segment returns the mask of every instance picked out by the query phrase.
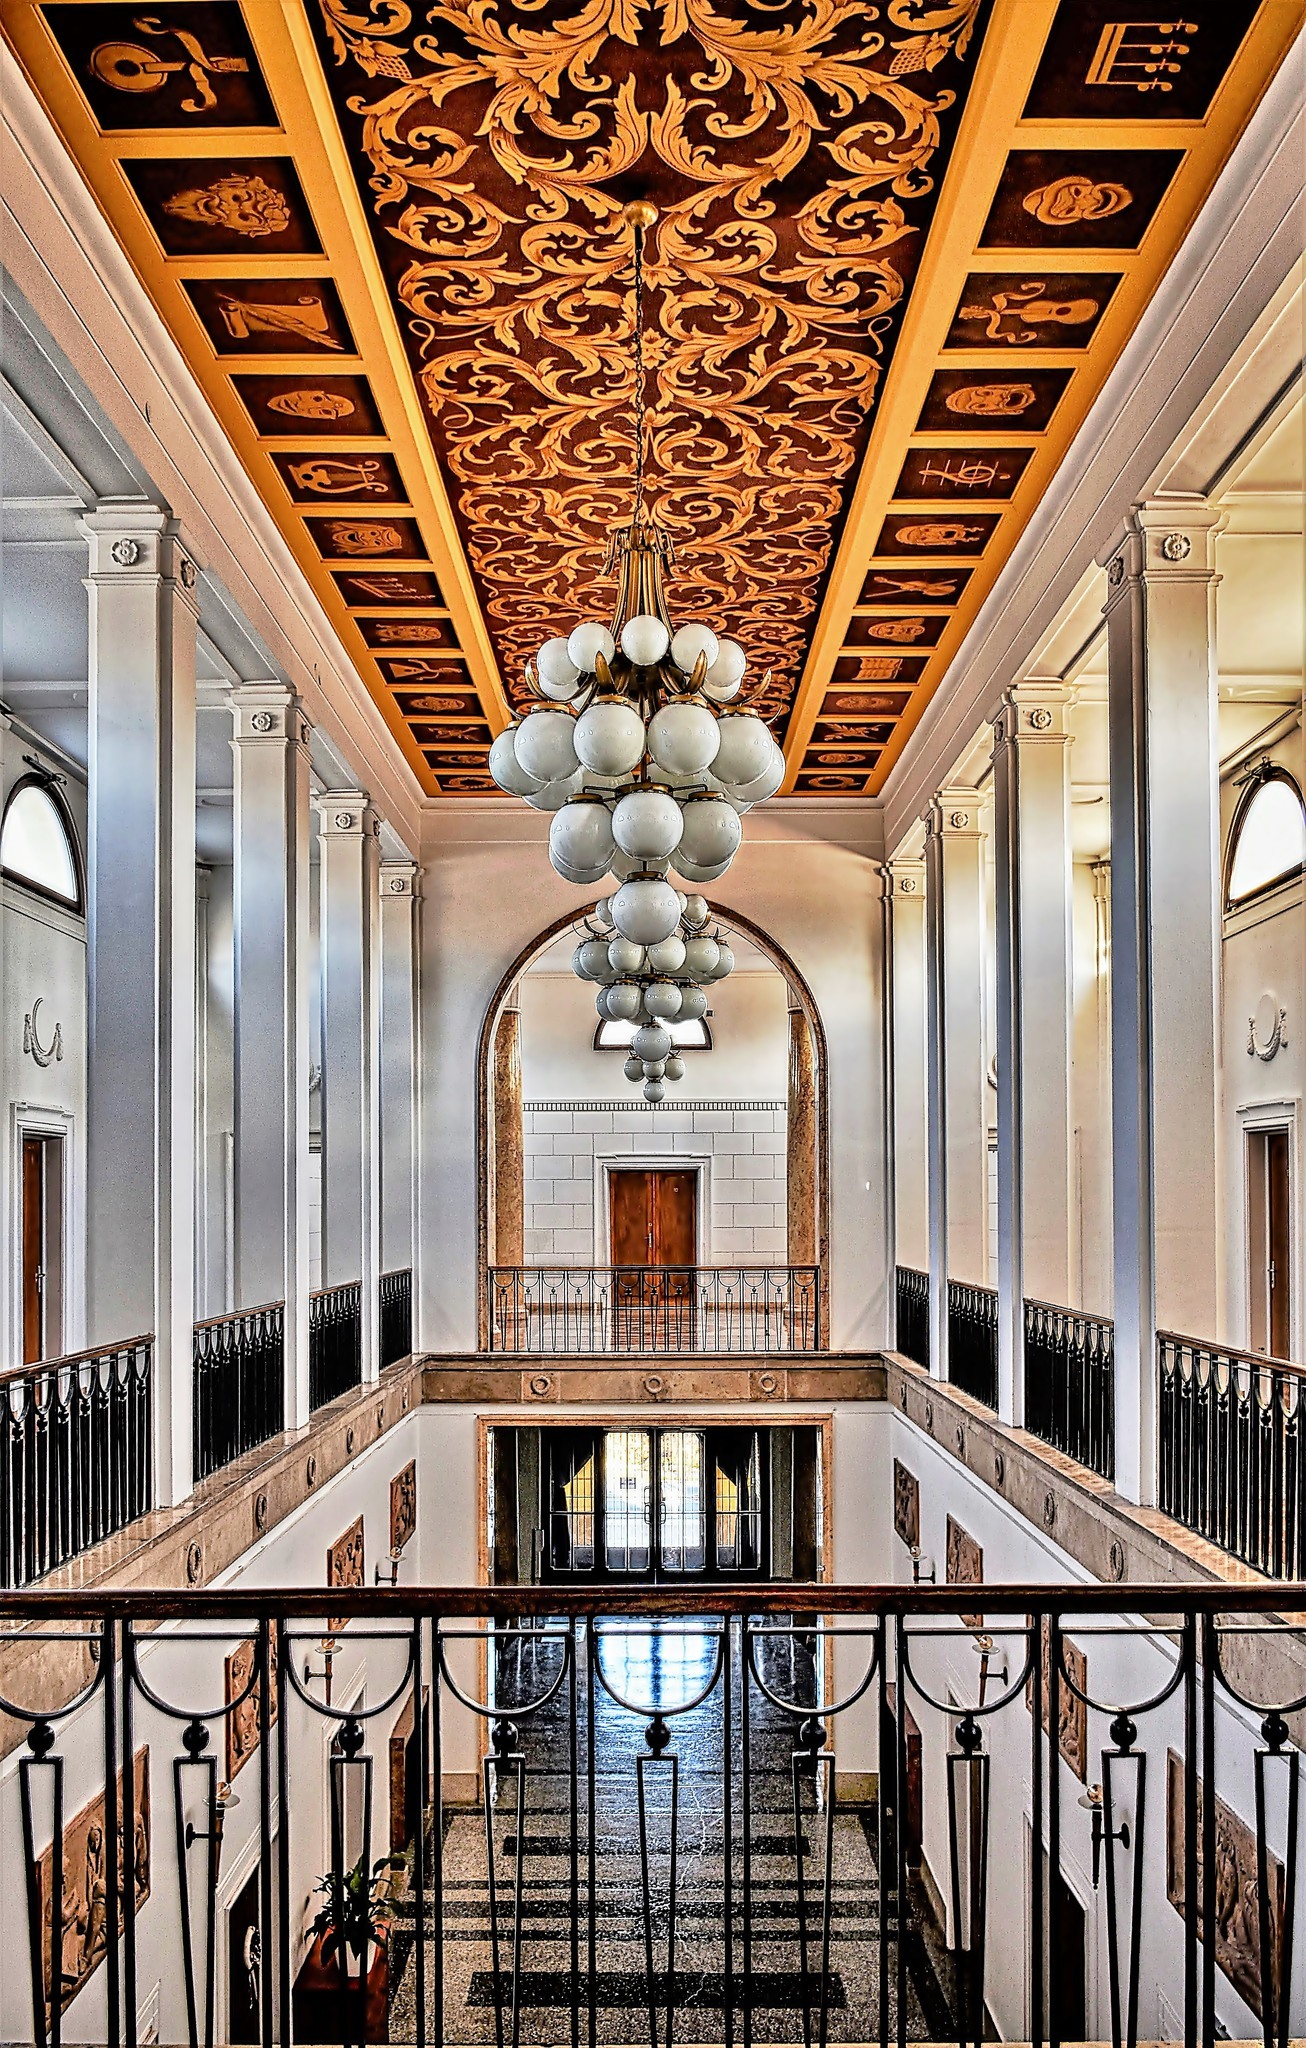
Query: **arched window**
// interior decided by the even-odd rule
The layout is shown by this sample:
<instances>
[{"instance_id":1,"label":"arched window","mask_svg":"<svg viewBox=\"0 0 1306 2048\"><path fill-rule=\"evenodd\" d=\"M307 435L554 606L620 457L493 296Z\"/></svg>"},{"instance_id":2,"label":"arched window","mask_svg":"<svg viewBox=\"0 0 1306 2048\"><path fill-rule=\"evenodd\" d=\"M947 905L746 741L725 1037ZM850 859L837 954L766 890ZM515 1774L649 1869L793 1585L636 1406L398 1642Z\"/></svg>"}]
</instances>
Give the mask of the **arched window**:
<instances>
[{"instance_id":1,"label":"arched window","mask_svg":"<svg viewBox=\"0 0 1306 2048\"><path fill-rule=\"evenodd\" d=\"M10 796L0 830L0 866L5 874L78 911L82 906L80 875L70 823L63 808L44 777L32 776L17 782Z\"/></svg>"},{"instance_id":2,"label":"arched window","mask_svg":"<svg viewBox=\"0 0 1306 2048\"><path fill-rule=\"evenodd\" d=\"M1306 811L1300 790L1294 780L1280 769L1265 769L1261 778L1246 794L1232 827L1227 896L1230 907L1236 906L1281 881L1301 872L1306 862Z\"/></svg>"}]
</instances>

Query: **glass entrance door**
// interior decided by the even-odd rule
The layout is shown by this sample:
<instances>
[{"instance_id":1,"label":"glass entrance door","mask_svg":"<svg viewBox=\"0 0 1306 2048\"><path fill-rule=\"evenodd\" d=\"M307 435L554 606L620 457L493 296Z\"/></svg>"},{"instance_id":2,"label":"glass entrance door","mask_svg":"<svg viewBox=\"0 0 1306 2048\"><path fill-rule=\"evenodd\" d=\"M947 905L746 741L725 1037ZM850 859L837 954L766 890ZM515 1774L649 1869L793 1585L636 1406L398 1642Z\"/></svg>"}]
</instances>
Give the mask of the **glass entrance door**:
<instances>
[{"instance_id":1,"label":"glass entrance door","mask_svg":"<svg viewBox=\"0 0 1306 2048\"><path fill-rule=\"evenodd\" d=\"M747 1428L566 1430L542 1431L545 1520L542 1566L546 1581L561 1583L580 1578L674 1582L688 1578L729 1579L765 1576L769 1560L767 1459L762 1432Z\"/></svg>"}]
</instances>

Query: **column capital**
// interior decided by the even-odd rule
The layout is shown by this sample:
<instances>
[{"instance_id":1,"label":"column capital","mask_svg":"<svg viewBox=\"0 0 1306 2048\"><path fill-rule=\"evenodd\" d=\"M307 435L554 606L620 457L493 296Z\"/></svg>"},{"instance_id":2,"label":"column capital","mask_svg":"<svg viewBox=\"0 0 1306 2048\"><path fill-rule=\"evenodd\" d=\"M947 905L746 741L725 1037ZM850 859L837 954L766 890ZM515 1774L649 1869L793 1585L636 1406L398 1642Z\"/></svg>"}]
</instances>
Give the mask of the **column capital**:
<instances>
[{"instance_id":1,"label":"column capital","mask_svg":"<svg viewBox=\"0 0 1306 2048\"><path fill-rule=\"evenodd\" d=\"M1019 742L1064 744L1067 738L1065 715L1075 693L1059 678L1029 678L1004 691L998 711L992 721L995 748Z\"/></svg>"},{"instance_id":2,"label":"column capital","mask_svg":"<svg viewBox=\"0 0 1306 2048\"><path fill-rule=\"evenodd\" d=\"M416 892L416 881L419 870L415 862L382 861L380 868L380 883L382 896L414 898Z\"/></svg>"},{"instance_id":3,"label":"column capital","mask_svg":"<svg viewBox=\"0 0 1306 2048\"><path fill-rule=\"evenodd\" d=\"M966 785L945 785L937 791L923 816L929 836L938 839L951 839L961 837L978 838L981 834L982 799L979 790Z\"/></svg>"},{"instance_id":4,"label":"column capital","mask_svg":"<svg viewBox=\"0 0 1306 2048\"><path fill-rule=\"evenodd\" d=\"M1141 502L1134 507L1122 530L1102 557L1108 581L1107 613L1127 586L1140 580L1151 583L1162 579L1216 581L1214 554L1216 538L1228 523L1228 514L1201 495L1175 494Z\"/></svg>"},{"instance_id":5,"label":"column capital","mask_svg":"<svg viewBox=\"0 0 1306 2048\"><path fill-rule=\"evenodd\" d=\"M912 857L900 856L889 861L886 865L890 894L895 897L925 896L925 862L923 856Z\"/></svg>"},{"instance_id":6,"label":"column capital","mask_svg":"<svg viewBox=\"0 0 1306 2048\"><path fill-rule=\"evenodd\" d=\"M233 714L234 727L233 740L240 743L281 742L288 740L295 744L307 745L311 728L299 709L299 700L291 688L275 680L260 680L231 686L226 695Z\"/></svg>"},{"instance_id":7,"label":"column capital","mask_svg":"<svg viewBox=\"0 0 1306 2048\"><path fill-rule=\"evenodd\" d=\"M198 574L195 559L176 531L175 523L166 509L143 500L103 499L79 521L79 528L89 547L89 578L96 583L127 583L160 577L177 584L193 606Z\"/></svg>"},{"instance_id":8,"label":"column capital","mask_svg":"<svg viewBox=\"0 0 1306 2048\"><path fill-rule=\"evenodd\" d=\"M319 814L320 835L325 838L363 838L377 835L380 828L380 820L372 809L368 794L358 789L326 791L314 794L313 803Z\"/></svg>"}]
</instances>

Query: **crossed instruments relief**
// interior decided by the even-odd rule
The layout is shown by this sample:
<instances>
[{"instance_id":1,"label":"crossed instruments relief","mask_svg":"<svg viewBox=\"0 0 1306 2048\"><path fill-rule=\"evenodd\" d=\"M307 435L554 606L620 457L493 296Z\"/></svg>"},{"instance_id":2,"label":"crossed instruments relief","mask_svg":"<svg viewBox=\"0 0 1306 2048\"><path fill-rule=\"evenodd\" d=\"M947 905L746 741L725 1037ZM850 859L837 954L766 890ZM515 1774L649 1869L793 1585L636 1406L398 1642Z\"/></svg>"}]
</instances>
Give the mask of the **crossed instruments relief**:
<instances>
[{"instance_id":1,"label":"crossed instruments relief","mask_svg":"<svg viewBox=\"0 0 1306 2048\"><path fill-rule=\"evenodd\" d=\"M655 0L637 13L617 0L593 0L546 20L509 0L445 1L417 12L400 0L320 0L329 73L348 136L362 151L359 176L508 688L552 619L608 609L612 591L599 572L608 531L628 515L633 466L630 237L621 209L643 190L660 206L647 263L648 500L673 539L677 609L685 615L724 616L746 641L755 674L772 667L777 710L792 696L844 503L938 181L946 121L955 121L979 0L892 0L872 14L858 0L786 1L769 13L702 0Z\"/></svg>"}]
</instances>

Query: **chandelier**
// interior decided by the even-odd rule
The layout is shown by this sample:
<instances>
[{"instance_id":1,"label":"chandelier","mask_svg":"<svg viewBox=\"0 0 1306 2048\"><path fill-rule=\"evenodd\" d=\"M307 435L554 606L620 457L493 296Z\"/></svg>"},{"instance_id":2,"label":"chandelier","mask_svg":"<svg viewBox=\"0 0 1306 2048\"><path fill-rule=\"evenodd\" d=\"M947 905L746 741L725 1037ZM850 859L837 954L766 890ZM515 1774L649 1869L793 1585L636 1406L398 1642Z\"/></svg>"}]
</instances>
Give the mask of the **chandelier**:
<instances>
[{"instance_id":1,"label":"chandelier","mask_svg":"<svg viewBox=\"0 0 1306 2048\"><path fill-rule=\"evenodd\" d=\"M603 569L618 579L612 624L589 619L546 641L524 671L534 705L494 739L488 766L499 788L552 815L548 847L555 871L574 886L592 887L610 873L619 885L607 901L614 939L651 960L653 948L693 944L697 927L685 925L687 896L667 879L670 871L690 885L708 884L726 873L742 838L741 818L753 805L775 795L784 777L784 757L762 718L741 696L748 662L742 645L701 622L674 624L662 579L674 563L669 537L644 507L646 417L642 303L645 237L657 210L644 200L626 208L634 243L633 408L635 458L632 518L612 538ZM607 1000L638 1004L654 997L661 968L622 968ZM645 991L638 977L647 971L653 978Z\"/></svg>"},{"instance_id":2,"label":"chandelier","mask_svg":"<svg viewBox=\"0 0 1306 2048\"><path fill-rule=\"evenodd\" d=\"M613 898L601 898L589 920L580 926L572 964L578 978L599 984L595 1003L601 1021L632 1024L632 1039L623 1073L631 1083L642 1083L645 1099L654 1104L664 1099L666 1083L682 1080L685 1069L673 1036L673 1026L703 1020L709 1007L705 984L722 981L734 970L734 957L723 929L710 930L711 912L702 895L685 895L677 929L665 939L644 947L615 931Z\"/></svg>"}]
</instances>

